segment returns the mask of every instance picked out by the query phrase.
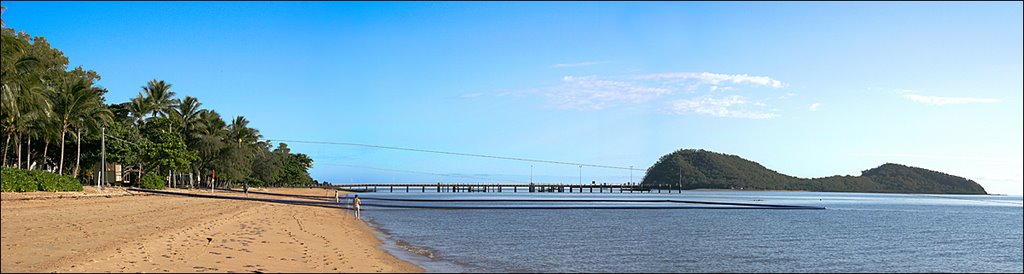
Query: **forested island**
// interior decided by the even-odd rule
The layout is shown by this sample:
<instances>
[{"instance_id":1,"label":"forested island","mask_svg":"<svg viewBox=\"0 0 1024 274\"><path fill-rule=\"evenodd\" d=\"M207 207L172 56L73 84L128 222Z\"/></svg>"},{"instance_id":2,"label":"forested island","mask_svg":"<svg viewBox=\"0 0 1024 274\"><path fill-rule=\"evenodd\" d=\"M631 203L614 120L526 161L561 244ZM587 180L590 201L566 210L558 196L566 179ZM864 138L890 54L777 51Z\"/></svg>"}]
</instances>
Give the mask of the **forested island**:
<instances>
[{"instance_id":1,"label":"forested island","mask_svg":"<svg viewBox=\"0 0 1024 274\"><path fill-rule=\"evenodd\" d=\"M641 184L648 187L667 187L689 189L709 188L718 189L775 190L838 192L912 193L947 194L987 194L983 187L969 179L940 172L897 164L888 163L862 172L861 176L835 176L819 178L800 178L783 174L767 168L758 163L737 156L703 150L689 149L681 149L661 157L647 172Z\"/></svg>"}]
</instances>

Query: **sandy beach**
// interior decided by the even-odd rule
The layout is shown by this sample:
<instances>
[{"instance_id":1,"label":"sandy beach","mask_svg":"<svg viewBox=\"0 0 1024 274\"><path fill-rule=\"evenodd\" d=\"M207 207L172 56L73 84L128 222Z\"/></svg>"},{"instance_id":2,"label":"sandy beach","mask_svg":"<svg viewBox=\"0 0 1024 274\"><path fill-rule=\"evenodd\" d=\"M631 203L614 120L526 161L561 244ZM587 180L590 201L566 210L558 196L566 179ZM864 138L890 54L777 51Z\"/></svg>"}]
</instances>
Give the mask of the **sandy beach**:
<instances>
[{"instance_id":1,"label":"sandy beach","mask_svg":"<svg viewBox=\"0 0 1024 274\"><path fill-rule=\"evenodd\" d=\"M126 191L110 190L102 193L88 187L84 193L4 193L2 205L2 255L0 271L5 272L423 272L419 267L398 259L378 248L381 244L373 229L347 212L331 208L158 195L136 195ZM268 192L314 195L334 194L321 189L272 189ZM218 195L241 195L217 191Z\"/></svg>"}]
</instances>

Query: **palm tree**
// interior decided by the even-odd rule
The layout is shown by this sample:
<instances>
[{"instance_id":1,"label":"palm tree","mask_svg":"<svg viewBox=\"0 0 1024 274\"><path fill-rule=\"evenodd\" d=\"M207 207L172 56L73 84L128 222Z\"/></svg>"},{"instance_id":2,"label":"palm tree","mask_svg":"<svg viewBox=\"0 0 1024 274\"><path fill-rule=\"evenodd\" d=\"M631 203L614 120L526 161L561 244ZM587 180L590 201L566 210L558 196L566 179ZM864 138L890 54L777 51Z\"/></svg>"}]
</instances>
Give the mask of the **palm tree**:
<instances>
[{"instance_id":1,"label":"palm tree","mask_svg":"<svg viewBox=\"0 0 1024 274\"><path fill-rule=\"evenodd\" d=\"M3 113L0 122L3 126L6 137L3 154L3 165L7 167L7 159L8 151L13 136L18 150L17 154L20 167L20 148L21 136L29 130L31 124L36 120L43 119L50 114L50 101L36 88L30 88L18 85L8 85L10 92L5 92L4 97L5 101L9 100L10 102L4 102Z\"/></svg>"},{"instance_id":2,"label":"palm tree","mask_svg":"<svg viewBox=\"0 0 1024 274\"><path fill-rule=\"evenodd\" d=\"M141 126L145 124L145 115L151 112L149 105L146 100L141 93L138 96L130 100L130 101L127 105L127 109L134 124Z\"/></svg>"},{"instance_id":3,"label":"palm tree","mask_svg":"<svg viewBox=\"0 0 1024 274\"><path fill-rule=\"evenodd\" d=\"M192 148L196 149L199 159L194 162L193 170L198 174L209 174L216 160L226 145L229 145L227 126L220 114L213 110L202 109L198 112L199 122L196 128L196 137L194 145ZM205 176L199 176L199 182L206 182L209 177Z\"/></svg>"},{"instance_id":4,"label":"palm tree","mask_svg":"<svg viewBox=\"0 0 1024 274\"><path fill-rule=\"evenodd\" d=\"M169 116L173 122L179 126L179 132L184 140L188 150L198 154L197 144L199 137L198 129L200 129L202 121L200 114L203 110L199 109L202 104L195 97L187 96L183 100L177 101L174 108L172 108ZM196 171L197 161L193 161L190 165L193 171ZM193 181L190 173L188 183L191 185Z\"/></svg>"},{"instance_id":5,"label":"palm tree","mask_svg":"<svg viewBox=\"0 0 1024 274\"><path fill-rule=\"evenodd\" d=\"M100 95L103 91L99 88L95 88L90 91L89 97L82 100L90 100L94 102L83 106L78 112L78 123L72 124L76 129L76 146L77 152L75 166L72 176L77 176L80 169L81 151L81 139L82 129L85 128L94 132L99 130L103 126L112 122L113 113L103 103Z\"/></svg>"},{"instance_id":6,"label":"palm tree","mask_svg":"<svg viewBox=\"0 0 1024 274\"><path fill-rule=\"evenodd\" d=\"M40 77L31 71L39 66L39 60L30 54L28 50L29 45L25 41L4 33L2 37L2 72L0 76L2 83L0 90L0 124L6 137L3 153L3 166L7 166L8 152L12 136L21 135L27 128L30 120L39 116L48 114L49 103L42 92ZM20 137L16 141L19 147L18 152L20 162Z\"/></svg>"},{"instance_id":7,"label":"palm tree","mask_svg":"<svg viewBox=\"0 0 1024 274\"><path fill-rule=\"evenodd\" d=\"M28 101L23 103L29 103L22 109L27 110L14 125L17 137L17 144L18 154L17 167L27 169L31 162L31 142L34 137L40 135L42 127L46 125L46 121L51 119L52 115L51 105L48 99L40 92L33 92L32 97L37 97L35 102ZM26 145L26 157L25 166L23 167L21 153L22 152L21 145L22 137L27 137L28 141Z\"/></svg>"},{"instance_id":8,"label":"palm tree","mask_svg":"<svg viewBox=\"0 0 1024 274\"><path fill-rule=\"evenodd\" d=\"M249 121L242 116L237 116L228 127L229 136L236 145L241 146L244 144L254 144L262 137L256 129L250 128L248 127Z\"/></svg>"},{"instance_id":9,"label":"palm tree","mask_svg":"<svg viewBox=\"0 0 1024 274\"><path fill-rule=\"evenodd\" d=\"M222 135L225 131L227 126L220 114L214 110L203 109L199 111L198 115L199 117L199 121L197 129L197 133L201 135L214 136Z\"/></svg>"},{"instance_id":10,"label":"palm tree","mask_svg":"<svg viewBox=\"0 0 1024 274\"><path fill-rule=\"evenodd\" d=\"M157 80L155 79L148 82L146 86L142 87L145 94L145 99L148 104L152 117L156 117L159 114L165 117L168 115L174 105L174 100L172 99L175 94L173 91L170 91L171 85L162 80Z\"/></svg>"},{"instance_id":11,"label":"palm tree","mask_svg":"<svg viewBox=\"0 0 1024 274\"><path fill-rule=\"evenodd\" d=\"M201 119L200 114L201 110L199 108L202 104L195 97L187 96L176 105L176 108L171 109L170 118L181 125L180 132L183 137L188 141L194 138Z\"/></svg>"},{"instance_id":12,"label":"palm tree","mask_svg":"<svg viewBox=\"0 0 1024 274\"><path fill-rule=\"evenodd\" d=\"M31 149L31 142L33 139L45 142L44 143L44 149L41 155L42 157L39 167L44 168L48 160L47 155L48 151L48 147L51 141L56 134L56 126L54 126L54 115L52 114L52 110L47 110L50 111L50 115L41 119L36 119L30 122L28 133L29 141L29 149ZM35 165L33 163L31 151L29 151L28 156L26 160L28 169L34 169Z\"/></svg>"},{"instance_id":13,"label":"palm tree","mask_svg":"<svg viewBox=\"0 0 1024 274\"><path fill-rule=\"evenodd\" d=\"M60 159L58 165L58 173L63 175L63 167L65 152L66 135L71 126L77 126L83 124L85 119L98 113L103 111L106 107L101 100L102 89L92 86L86 79L74 78L67 83L60 86L58 90L53 90L49 92L56 120L60 130L60 140L61 144L60 155ZM109 114L109 109L105 111Z\"/></svg>"}]
</instances>

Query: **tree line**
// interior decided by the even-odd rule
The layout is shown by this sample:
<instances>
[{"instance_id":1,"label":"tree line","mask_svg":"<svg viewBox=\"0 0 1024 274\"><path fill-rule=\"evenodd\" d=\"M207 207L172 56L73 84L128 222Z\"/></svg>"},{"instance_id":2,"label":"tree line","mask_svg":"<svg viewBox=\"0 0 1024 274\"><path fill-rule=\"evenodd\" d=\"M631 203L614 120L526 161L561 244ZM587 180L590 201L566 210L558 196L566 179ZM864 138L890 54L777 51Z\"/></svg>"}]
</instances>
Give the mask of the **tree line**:
<instances>
[{"instance_id":1,"label":"tree line","mask_svg":"<svg viewBox=\"0 0 1024 274\"><path fill-rule=\"evenodd\" d=\"M306 154L294 153L282 142L276 148L268 141L262 141L260 131L249 126L249 121L243 116L237 116L227 121L215 110L202 108L202 104L197 98L189 96L178 98L172 84L154 79L142 86L137 96L125 102L108 104L105 97L107 90L96 84L102 77L96 72L79 67L68 69L69 60L59 49L53 48L43 36L34 36L7 27L4 21L2 33L2 96L0 104L0 129L3 135L2 167L32 170L41 170L74 177L86 182L97 179L93 168L100 163L101 135L104 130L107 163L121 163L125 179L134 185L147 174L161 175L167 183L178 186L227 185L245 182L258 186L306 186L316 184L308 173L313 161Z\"/></svg>"}]
</instances>

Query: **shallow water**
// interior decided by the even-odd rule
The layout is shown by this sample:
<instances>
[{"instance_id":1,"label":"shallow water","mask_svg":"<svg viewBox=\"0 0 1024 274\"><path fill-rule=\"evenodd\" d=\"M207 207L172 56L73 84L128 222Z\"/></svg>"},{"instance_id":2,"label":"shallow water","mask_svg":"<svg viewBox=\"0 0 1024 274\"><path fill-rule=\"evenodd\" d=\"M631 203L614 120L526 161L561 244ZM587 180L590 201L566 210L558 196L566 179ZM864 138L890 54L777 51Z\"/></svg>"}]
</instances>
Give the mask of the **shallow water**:
<instances>
[{"instance_id":1,"label":"shallow water","mask_svg":"<svg viewBox=\"0 0 1024 274\"><path fill-rule=\"evenodd\" d=\"M682 194L536 193L361 193L365 204L472 205L500 204L505 207L530 206L568 206L591 205L595 202L516 202L456 203L376 201L372 198L427 199L618 199L625 200L650 199L820 206L827 210L715 209L396 209L366 207L363 217L382 230L392 249L413 250L397 253L431 271L494 272L1022 272L1022 264L1022 197L961 195L930 195L788 192L688 191ZM599 202L603 205L659 205L663 203Z\"/></svg>"}]
</instances>

